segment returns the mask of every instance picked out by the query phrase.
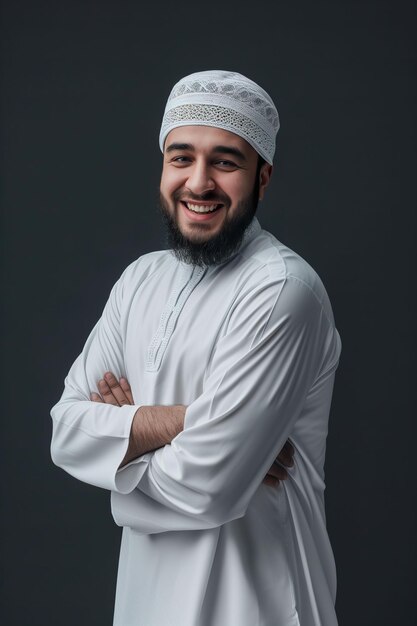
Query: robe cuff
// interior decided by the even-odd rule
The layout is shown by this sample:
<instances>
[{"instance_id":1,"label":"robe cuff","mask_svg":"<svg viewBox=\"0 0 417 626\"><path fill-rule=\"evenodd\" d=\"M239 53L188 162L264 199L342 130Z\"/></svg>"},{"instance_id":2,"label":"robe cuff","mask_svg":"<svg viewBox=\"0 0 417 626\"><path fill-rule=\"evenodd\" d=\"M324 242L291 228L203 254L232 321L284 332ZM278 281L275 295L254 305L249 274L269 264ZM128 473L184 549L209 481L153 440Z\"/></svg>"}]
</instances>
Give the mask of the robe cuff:
<instances>
[{"instance_id":1,"label":"robe cuff","mask_svg":"<svg viewBox=\"0 0 417 626\"><path fill-rule=\"evenodd\" d=\"M122 494L127 494L131 492L136 488L142 477L153 454L153 452L147 452L133 460L121 468L117 470L114 481L115 487L115 491Z\"/></svg>"}]
</instances>

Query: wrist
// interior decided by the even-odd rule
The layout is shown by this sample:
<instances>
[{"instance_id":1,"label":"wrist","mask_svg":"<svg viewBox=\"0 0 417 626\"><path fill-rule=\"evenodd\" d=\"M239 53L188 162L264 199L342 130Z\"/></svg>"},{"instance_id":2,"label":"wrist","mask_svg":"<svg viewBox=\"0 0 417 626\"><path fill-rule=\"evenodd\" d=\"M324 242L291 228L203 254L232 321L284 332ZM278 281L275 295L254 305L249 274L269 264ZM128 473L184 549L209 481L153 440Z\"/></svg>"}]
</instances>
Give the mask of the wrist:
<instances>
[{"instance_id":1,"label":"wrist","mask_svg":"<svg viewBox=\"0 0 417 626\"><path fill-rule=\"evenodd\" d=\"M138 455L144 452L156 449L165 445L171 443L172 439L183 430L185 412L187 407L183 405L143 405L138 408L133 418L131 436Z\"/></svg>"},{"instance_id":2,"label":"wrist","mask_svg":"<svg viewBox=\"0 0 417 626\"><path fill-rule=\"evenodd\" d=\"M184 405L173 405L172 410L175 426L176 435L183 431L184 426L184 422L185 414L187 407Z\"/></svg>"}]
</instances>

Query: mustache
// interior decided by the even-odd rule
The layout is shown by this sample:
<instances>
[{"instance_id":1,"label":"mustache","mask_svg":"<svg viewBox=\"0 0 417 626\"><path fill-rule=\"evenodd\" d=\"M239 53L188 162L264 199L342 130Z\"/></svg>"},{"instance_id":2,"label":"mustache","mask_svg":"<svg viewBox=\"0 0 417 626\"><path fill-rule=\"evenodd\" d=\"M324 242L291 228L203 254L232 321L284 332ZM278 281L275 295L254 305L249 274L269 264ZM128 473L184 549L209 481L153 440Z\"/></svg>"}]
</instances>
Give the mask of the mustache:
<instances>
[{"instance_id":1,"label":"mustache","mask_svg":"<svg viewBox=\"0 0 417 626\"><path fill-rule=\"evenodd\" d=\"M190 192L186 193L179 191L175 191L172 195L174 201L182 201L186 200L188 201L192 200L199 201L211 201L217 204L223 204L227 206L230 204L230 200L228 196L218 194L212 191L209 191L203 194L194 194Z\"/></svg>"}]
</instances>

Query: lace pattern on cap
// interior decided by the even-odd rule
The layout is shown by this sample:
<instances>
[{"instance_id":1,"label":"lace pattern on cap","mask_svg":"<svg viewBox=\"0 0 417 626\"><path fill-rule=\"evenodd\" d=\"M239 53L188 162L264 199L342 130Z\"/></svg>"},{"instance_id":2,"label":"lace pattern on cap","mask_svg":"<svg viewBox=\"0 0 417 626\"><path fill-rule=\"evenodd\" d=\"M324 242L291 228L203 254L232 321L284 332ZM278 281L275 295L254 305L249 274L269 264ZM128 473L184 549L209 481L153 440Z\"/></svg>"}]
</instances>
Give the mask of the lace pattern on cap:
<instances>
[{"instance_id":1,"label":"lace pattern on cap","mask_svg":"<svg viewBox=\"0 0 417 626\"><path fill-rule=\"evenodd\" d=\"M218 77L218 73L206 73L205 78L193 79L194 74L190 76L188 81L181 81L174 86L169 97L168 102L178 97L188 94L205 93L216 94L230 98L252 108L259 114L269 122L276 133L279 128L279 118L275 107L271 99L265 91L253 82L253 91L251 88L251 82L248 78L241 82L237 73L231 75L231 79L219 83ZM224 72L225 76L230 73Z\"/></svg>"},{"instance_id":2,"label":"lace pattern on cap","mask_svg":"<svg viewBox=\"0 0 417 626\"><path fill-rule=\"evenodd\" d=\"M268 163L272 164L275 151L275 138L279 128L279 117L274 103L268 93L253 81L240 73L222 70L208 70L188 75L175 84L171 91L165 109L159 139L160 148L163 153L164 141L168 133L177 126L194 125L212 126L228 130L244 138Z\"/></svg>"},{"instance_id":3,"label":"lace pattern on cap","mask_svg":"<svg viewBox=\"0 0 417 626\"><path fill-rule=\"evenodd\" d=\"M162 143L169 131L178 126L193 125L201 125L212 126L233 132L243 138L268 162L272 161L271 155L273 155L275 148L275 144L267 133L257 124L246 116L239 112L232 109L210 104L188 104L175 107L165 113L161 129L160 139Z\"/></svg>"}]
</instances>

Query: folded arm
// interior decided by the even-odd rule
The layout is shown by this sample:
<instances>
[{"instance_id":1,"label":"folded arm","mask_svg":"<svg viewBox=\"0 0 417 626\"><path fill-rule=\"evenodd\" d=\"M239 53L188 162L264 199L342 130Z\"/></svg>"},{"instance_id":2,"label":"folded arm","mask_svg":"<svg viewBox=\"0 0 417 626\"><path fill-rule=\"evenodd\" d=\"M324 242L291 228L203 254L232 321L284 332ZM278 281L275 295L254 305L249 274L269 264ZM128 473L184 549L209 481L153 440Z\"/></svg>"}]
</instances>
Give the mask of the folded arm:
<instances>
[{"instance_id":1,"label":"folded arm","mask_svg":"<svg viewBox=\"0 0 417 626\"><path fill-rule=\"evenodd\" d=\"M148 533L216 527L244 515L251 499L260 485L278 450L283 446L303 408L308 393L319 374L327 350L331 350L333 328L316 297L307 286L297 280L289 280L277 285L259 286L262 295L242 304L235 312L227 333L218 340L202 394L186 408L184 429L170 444L154 452L134 491L124 496L113 494L112 501L113 516L118 524L133 527L137 532Z\"/></svg>"},{"instance_id":2,"label":"folded arm","mask_svg":"<svg viewBox=\"0 0 417 626\"><path fill-rule=\"evenodd\" d=\"M219 339L207 372L203 393L186 408L184 430L171 439L171 444L143 454L128 462L133 420L140 406L127 404L120 406L91 401L91 394L105 371L113 371L117 377L125 376L120 321L122 301L122 283L120 279L113 289L102 315L66 378L63 396L52 410L53 430L51 453L55 463L82 481L112 490L112 510L117 523L130 526L143 533L215 527L244 514L250 501L288 437L304 403L306 395L318 373L329 326L320 305L303 284L294 282L269 286L266 294L262 284L252 303L242 302L233 314L226 334Z\"/></svg>"},{"instance_id":3,"label":"folded arm","mask_svg":"<svg viewBox=\"0 0 417 626\"><path fill-rule=\"evenodd\" d=\"M146 452L156 449L171 442L183 429L186 406L182 405L160 406L142 406L137 410L133 419L129 440L129 445L126 455L119 468L123 467L128 463ZM100 394L92 392L90 397L93 402L106 403L116 406L133 405L133 397L130 385L126 378L122 377L118 380L112 372L106 372L103 378L97 383ZM263 482L271 486L278 486L279 482L288 478L288 473L286 469L293 466L294 447L287 440L265 476Z\"/></svg>"},{"instance_id":4,"label":"folded arm","mask_svg":"<svg viewBox=\"0 0 417 626\"><path fill-rule=\"evenodd\" d=\"M97 381L103 376L103 372L112 371L119 377L126 376L123 352L123 343L120 330L122 314L125 271L122 276L113 287L101 317L90 334L81 353L72 366L65 380L64 391L59 401L51 410L52 428L51 455L54 463L79 480L106 489L128 493L136 486L152 453L150 451L135 458L124 469L123 473L118 472L119 468L129 457L130 452L129 448L132 423L140 405L126 403L122 406L105 403L92 402L90 394L97 389ZM166 442L161 439L161 445Z\"/></svg>"}]
</instances>

